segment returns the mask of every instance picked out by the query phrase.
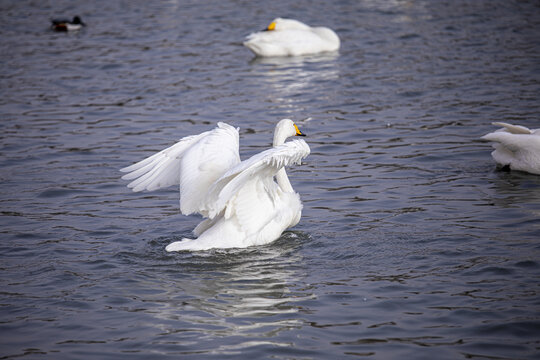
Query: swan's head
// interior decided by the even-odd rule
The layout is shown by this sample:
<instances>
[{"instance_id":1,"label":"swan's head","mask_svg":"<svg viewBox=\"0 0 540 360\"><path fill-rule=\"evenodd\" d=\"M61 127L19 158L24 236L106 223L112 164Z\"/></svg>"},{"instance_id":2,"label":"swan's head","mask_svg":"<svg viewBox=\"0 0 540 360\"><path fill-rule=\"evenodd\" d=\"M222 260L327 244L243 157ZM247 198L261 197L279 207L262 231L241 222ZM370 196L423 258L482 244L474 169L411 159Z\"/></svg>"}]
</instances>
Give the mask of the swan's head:
<instances>
[{"instance_id":1,"label":"swan's head","mask_svg":"<svg viewBox=\"0 0 540 360\"><path fill-rule=\"evenodd\" d=\"M296 124L290 119L281 119L276 126L274 134L274 140L273 145L276 146L283 144L287 138L294 136L307 136L301 132Z\"/></svg>"},{"instance_id":2,"label":"swan's head","mask_svg":"<svg viewBox=\"0 0 540 360\"><path fill-rule=\"evenodd\" d=\"M294 30L307 30L311 28L309 26L299 21L293 19L275 18L265 30L266 31L273 31Z\"/></svg>"}]
</instances>

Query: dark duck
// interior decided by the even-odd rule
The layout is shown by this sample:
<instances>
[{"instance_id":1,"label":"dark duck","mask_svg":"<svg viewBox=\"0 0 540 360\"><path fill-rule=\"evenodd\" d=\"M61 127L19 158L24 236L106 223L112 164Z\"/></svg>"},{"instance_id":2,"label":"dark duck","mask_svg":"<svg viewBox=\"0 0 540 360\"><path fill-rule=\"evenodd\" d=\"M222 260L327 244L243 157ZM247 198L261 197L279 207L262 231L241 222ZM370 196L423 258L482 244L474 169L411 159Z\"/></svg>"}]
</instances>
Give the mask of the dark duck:
<instances>
[{"instance_id":1,"label":"dark duck","mask_svg":"<svg viewBox=\"0 0 540 360\"><path fill-rule=\"evenodd\" d=\"M52 30L61 32L74 31L81 29L85 24L81 19L79 16L75 16L72 21L65 19L55 19L51 20L52 23L51 28Z\"/></svg>"}]
</instances>

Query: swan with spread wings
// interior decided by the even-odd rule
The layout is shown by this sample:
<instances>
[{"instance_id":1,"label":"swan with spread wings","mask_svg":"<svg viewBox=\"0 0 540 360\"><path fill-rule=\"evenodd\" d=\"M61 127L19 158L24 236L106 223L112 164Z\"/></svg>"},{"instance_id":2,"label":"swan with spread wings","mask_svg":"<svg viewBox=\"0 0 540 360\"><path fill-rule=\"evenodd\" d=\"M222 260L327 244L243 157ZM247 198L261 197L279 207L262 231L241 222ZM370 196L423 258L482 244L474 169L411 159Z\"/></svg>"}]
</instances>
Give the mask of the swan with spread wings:
<instances>
[{"instance_id":1,"label":"swan with spread wings","mask_svg":"<svg viewBox=\"0 0 540 360\"><path fill-rule=\"evenodd\" d=\"M171 243L166 247L166 251L195 251L216 248L242 248L250 246L267 244L279 238L283 231L299 222L301 215L302 205L299 195L293 190L284 167L298 163L310 153L310 148L302 138L284 142L288 138L294 136L305 136L291 119L283 119L276 125L272 147L241 162L239 154L239 130L221 121L215 129L197 135L185 137L172 146L121 170L128 173L121 178L132 181L127 185L136 192L146 190L150 191L175 185L180 185L180 209L182 214L187 215L197 213L205 218L193 231L197 239L184 239Z\"/></svg>"}]
</instances>

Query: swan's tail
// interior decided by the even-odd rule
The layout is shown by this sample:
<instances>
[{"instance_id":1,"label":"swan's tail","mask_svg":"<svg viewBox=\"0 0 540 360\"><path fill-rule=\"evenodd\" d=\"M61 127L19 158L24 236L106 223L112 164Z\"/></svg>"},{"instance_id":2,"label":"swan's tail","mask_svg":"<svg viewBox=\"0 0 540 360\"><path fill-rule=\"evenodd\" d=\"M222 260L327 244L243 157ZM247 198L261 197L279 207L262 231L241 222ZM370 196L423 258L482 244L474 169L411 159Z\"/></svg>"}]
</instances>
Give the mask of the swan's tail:
<instances>
[{"instance_id":1,"label":"swan's tail","mask_svg":"<svg viewBox=\"0 0 540 360\"><path fill-rule=\"evenodd\" d=\"M180 241L177 241L173 242L166 246L166 251L169 252L178 251L182 251L197 250L193 248L196 246L196 241L192 239L184 238Z\"/></svg>"},{"instance_id":2,"label":"swan's tail","mask_svg":"<svg viewBox=\"0 0 540 360\"><path fill-rule=\"evenodd\" d=\"M214 247L210 245L203 241L200 241L200 239L192 239L184 238L180 241L176 241L166 246L166 252L183 251L202 251L210 249Z\"/></svg>"}]
</instances>

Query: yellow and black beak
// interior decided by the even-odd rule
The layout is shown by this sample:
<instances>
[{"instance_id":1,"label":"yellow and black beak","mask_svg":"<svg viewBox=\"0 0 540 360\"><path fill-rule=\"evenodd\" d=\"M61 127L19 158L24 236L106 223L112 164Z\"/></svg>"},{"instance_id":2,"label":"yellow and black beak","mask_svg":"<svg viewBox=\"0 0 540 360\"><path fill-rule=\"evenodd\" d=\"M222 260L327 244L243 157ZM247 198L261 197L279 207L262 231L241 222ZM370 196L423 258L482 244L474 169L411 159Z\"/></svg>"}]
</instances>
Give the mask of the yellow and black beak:
<instances>
[{"instance_id":1,"label":"yellow and black beak","mask_svg":"<svg viewBox=\"0 0 540 360\"><path fill-rule=\"evenodd\" d=\"M268 27L262 31L271 31L275 29L276 25L276 24L277 23L274 22L270 23Z\"/></svg>"},{"instance_id":2,"label":"yellow and black beak","mask_svg":"<svg viewBox=\"0 0 540 360\"><path fill-rule=\"evenodd\" d=\"M305 134L300 131L296 124L294 124L294 129L295 127L296 132L295 136L306 136Z\"/></svg>"}]
</instances>

